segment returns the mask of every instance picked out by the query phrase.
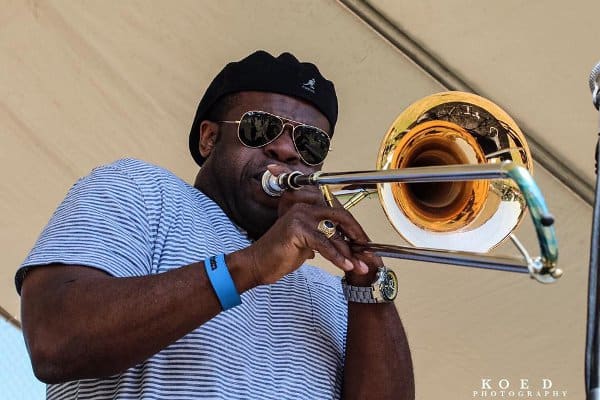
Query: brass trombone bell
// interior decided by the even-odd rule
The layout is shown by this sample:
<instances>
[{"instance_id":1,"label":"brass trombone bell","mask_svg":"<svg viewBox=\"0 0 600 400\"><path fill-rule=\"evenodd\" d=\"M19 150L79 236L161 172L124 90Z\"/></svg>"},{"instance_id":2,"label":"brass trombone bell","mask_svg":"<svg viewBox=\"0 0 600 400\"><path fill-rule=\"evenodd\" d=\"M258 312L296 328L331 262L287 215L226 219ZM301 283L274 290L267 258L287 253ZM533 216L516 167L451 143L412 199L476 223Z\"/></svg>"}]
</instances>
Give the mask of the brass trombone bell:
<instances>
[{"instance_id":1,"label":"brass trombone bell","mask_svg":"<svg viewBox=\"0 0 600 400\"><path fill-rule=\"evenodd\" d=\"M429 96L414 103L398 116L383 138L376 164L378 170L402 169L414 167L468 164L472 165L495 164L509 161L532 172L531 155L523 134L512 118L499 107L490 101L474 94L459 92L445 92ZM500 179L492 181L485 180L426 183L384 183L378 186L381 204L387 216L398 233L414 246L451 250L486 252L504 240L517 226L524 215L527 206L516 183L510 179Z\"/></svg>"}]
</instances>

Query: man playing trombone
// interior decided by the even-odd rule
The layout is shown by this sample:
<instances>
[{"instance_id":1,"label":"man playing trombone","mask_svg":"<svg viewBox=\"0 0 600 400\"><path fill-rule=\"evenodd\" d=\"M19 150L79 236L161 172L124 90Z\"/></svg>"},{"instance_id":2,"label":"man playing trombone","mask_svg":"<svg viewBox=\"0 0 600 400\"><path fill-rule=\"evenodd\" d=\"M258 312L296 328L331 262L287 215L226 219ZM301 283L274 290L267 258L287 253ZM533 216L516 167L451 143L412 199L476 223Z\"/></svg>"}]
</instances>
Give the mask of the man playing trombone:
<instances>
[{"instance_id":1,"label":"man playing trombone","mask_svg":"<svg viewBox=\"0 0 600 400\"><path fill-rule=\"evenodd\" d=\"M264 194L260 179L267 169L276 175L293 170L309 173L319 170L325 158L337 118L337 100L334 88L311 63L301 63L288 52L276 58L261 50L240 61L228 64L215 78L201 99L190 135L190 153L201 167L193 187L162 169L131 158L98 168L75 184L46 227L15 278L21 296L23 329L37 378L48 383L49 399L95 398L147 398L158 399L189 398L324 399L329 398L414 399L414 382L408 342L391 297L383 297L370 287L380 284L386 273L381 260L370 253L354 253L347 242L364 243L369 239L355 219L344 208L327 206L318 190L306 188L274 198ZM303 263L318 252L345 273L343 288L338 278Z\"/></svg>"}]
</instances>

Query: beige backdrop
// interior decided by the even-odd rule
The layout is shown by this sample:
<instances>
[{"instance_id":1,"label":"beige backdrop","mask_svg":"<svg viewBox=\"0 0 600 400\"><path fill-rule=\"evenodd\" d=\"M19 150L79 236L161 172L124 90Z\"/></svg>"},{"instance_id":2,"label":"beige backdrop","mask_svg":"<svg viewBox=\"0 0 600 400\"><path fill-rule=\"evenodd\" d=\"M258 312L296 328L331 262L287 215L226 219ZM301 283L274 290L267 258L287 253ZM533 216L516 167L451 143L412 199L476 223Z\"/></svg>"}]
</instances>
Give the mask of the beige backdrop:
<instances>
[{"instance_id":1,"label":"beige backdrop","mask_svg":"<svg viewBox=\"0 0 600 400\"><path fill-rule=\"evenodd\" d=\"M274 53L289 50L302 59L315 61L325 75L335 80L340 100L340 117L333 152L325 167L326 171L372 168L382 135L398 113L412 101L445 88L414 62L415 54L405 54L380 36L342 3L331 1L99 1L26 1L0 0L0 77L1 197L0 241L4 261L0 271L0 306L18 318L19 300L13 285L14 272L58 203L75 180L95 166L124 157L136 157L164 166L190 182L197 170L187 151L187 134L198 100L210 80L226 62L238 59L261 47ZM513 389L525 377L536 390L544 377L552 380L554 390L567 390L567 399L583 398L583 361L586 288L591 206L537 163L536 177L556 218L564 278L556 285L544 286L519 275L389 260L401 279L398 305L412 346L418 399L470 399L481 386L481 379L509 379ZM478 92L495 100L517 119L546 151L556 155L590 187L593 183L593 151L597 121L587 87L587 74L600 55L592 28L599 11L596 0L574 2L536 1L479 2L462 0L405 2L377 0L370 3L391 25L412 38L437 63ZM376 201L357 207L357 215L377 242L398 241L384 219ZM519 232L532 251L537 251L528 220ZM360 0L347 3L370 6Z\"/></svg>"}]
</instances>

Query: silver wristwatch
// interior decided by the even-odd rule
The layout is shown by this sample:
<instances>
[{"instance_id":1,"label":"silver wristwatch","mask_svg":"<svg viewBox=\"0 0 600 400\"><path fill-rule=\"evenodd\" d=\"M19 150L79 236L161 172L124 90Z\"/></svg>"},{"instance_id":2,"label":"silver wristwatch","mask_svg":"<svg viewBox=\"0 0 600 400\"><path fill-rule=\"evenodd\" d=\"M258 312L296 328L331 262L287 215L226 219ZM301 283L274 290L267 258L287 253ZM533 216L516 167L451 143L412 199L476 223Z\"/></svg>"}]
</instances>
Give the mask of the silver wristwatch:
<instances>
[{"instance_id":1,"label":"silver wristwatch","mask_svg":"<svg viewBox=\"0 0 600 400\"><path fill-rule=\"evenodd\" d=\"M352 286L346 283L346 277L342 278L342 287L345 297L348 302L368 303L378 303L391 302L396 298L398 291L398 282L395 273L385 267L380 267L378 270L375 281L369 286Z\"/></svg>"}]
</instances>

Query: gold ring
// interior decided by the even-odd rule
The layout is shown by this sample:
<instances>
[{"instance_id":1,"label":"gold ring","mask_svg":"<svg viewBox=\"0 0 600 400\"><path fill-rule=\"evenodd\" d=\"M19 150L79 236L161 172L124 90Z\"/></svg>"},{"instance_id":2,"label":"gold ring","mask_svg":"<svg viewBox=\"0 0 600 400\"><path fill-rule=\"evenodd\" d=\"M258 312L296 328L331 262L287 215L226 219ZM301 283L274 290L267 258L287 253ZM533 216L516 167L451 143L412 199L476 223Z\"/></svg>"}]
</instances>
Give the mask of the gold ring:
<instances>
[{"instance_id":1,"label":"gold ring","mask_svg":"<svg viewBox=\"0 0 600 400\"><path fill-rule=\"evenodd\" d=\"M317 227L317 230L324 234L328 239L329 239L335 235L337 231L336 226L331 220L329 220L325 219L320 221Z\"/></svg>"}]
</instances>

